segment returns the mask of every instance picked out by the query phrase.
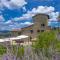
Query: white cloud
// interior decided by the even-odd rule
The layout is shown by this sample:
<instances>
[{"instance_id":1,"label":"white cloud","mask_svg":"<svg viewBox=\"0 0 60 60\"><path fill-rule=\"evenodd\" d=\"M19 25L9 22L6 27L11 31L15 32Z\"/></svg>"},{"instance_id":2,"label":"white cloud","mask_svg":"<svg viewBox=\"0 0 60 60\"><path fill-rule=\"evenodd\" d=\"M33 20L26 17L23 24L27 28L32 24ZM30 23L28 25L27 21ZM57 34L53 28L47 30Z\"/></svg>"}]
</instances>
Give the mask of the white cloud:
<instances>
[{"instance_id":1,"label":"white cloud","mask_svg":"<svg viewBox=\"0 0 60 60\"><path fill-rule=\"evenodd\" d=\"M5 22L5 24L9 24L13 22L10 20L9 20Z\"/></svg>"},{"instance_id":2,"label":"white cloud","mask_svg":"<svg viewBox=\"0 0 60 60\"><path fill-rule=\"evenodd\" d=\"M48 15L52 18L57 18L59 16L59 12L52 12Z\"/></svg>"},{"instance_id":3,"label":"white cloud","mask_svg":"<svg viewBox=\"0 0 60 60\"><path fill-rule=\"evenodd\" d=\"M59 12L55 12L55 8L51 6L47 7L49 6L38 6L37 8L33 8L32 11L28 11L29 14L35 14L41 13L49 15L51 18L52 19L53 18L57 18L59 16ZM31 15L31 16L32 16L33 15Z\"/></svg>"},{"instance_id":4,"label":"white cloud","mask_svg":"<svg viewBox=\"0 0 60 60\"><path fill-rule=\"evenodd\" d=\"M32 22L27 22L27 21L23 23L19 23L18 21L20 20L16 21L9 20L5 22L3 22L0 26L0 30L11 30L16 29L20 29L24 27L29 26L33 24ZM1 22L0 21L0 23L1 23ZM3 29L3 27L4 27L4 28Z\"/></svg>"},{"instance_id":5,"label":"white cloud","mask_svg":"<svg viewBox=\"0 0 60 60\"><path fill-rule=\"evenodd\" d=\"M12 3L16 5L21 7L22 6L28 3L24 1L26 0L11 0Z\"/></svg>"},{"instance_id":6,"label":"white cloud","mask_svg":"<svg viewBox=\"0 0 60 60\"><path fill-rule=\"evenodd\" d=\"M35 15L39 13L41 13L46 14L50 16L50 19L57 19L58 15L59 17L59 12L55 12L55 8L51 6L47 7L49 6L38 6L37 8L33 8L31 11L27 11L27 13L22 15L22 17L18 17L14 19L17 20L27 20L31 18Z\"/></svg>"},{"instance_id":7,"label":"white cloud","mask_svg":"<svg viewBox=\"0 0 60 60\"><path fill-rule=\"evenodd\" d=\"M55 8L51 6L47 7L49 6L38 6L37 8L33 8L31 12L32 13L36 13L34 14L39 13L46 13L44 14L49 13L50 13L54 11L55 9Z\"/></svg>"},{"instance_id":8,"label":"white cloud","mask_svg":"<svg viewBox=\"0 0 60 60\"><path fill-rule=\"evenodd\" d=\"M32 25L34 23L30 22L25 22L20 24L24 25Z\"/></svg>"},{"instance_id":9,"label":"white cloud","mask_svg":"<svg viewBox=\"0 0 60 60\"><path fill-rule=\"evenodd\" d=\"M49 22L56 21L57 21L57 18L53 18L49 19Z\"/></svg>"},{"instance_id":10,"label":"white cloud","mask_svg":"<svg viewBox=\"0 0 60 60\"><path fill-rule=\"evenodd\" d=\"M0 5L0 7L3 7L4 6L10 9L12 9L16 7L21 7L25 5L26 4L28 3L24 0L1 0Z\"/></svg>"},{"instance_id":11,"label":"white cloud","mask_svg":"<svg viewBox=\"0 0 60 60\"><path fill-rule=\"evenodd\" d=\"M4 17L2 16L4 15L0 15L0 22L1 22L5 21Z\"/></svg>"},{"instance_id":12,"label":"white cloud","mask_svg":"<svg viewBox=\"0 0 60 60\"><path fill-rule=\"evenodd\" d=\"M54 19L57 20L58 15L59 17L59 12L54 12L55 10L55 8L51 6L47 7L49 6L38 6L37 8L33 8L31 11L27 11L27 13L22 15L21 17L16 17L11 20L17 21L20 20L29 20L30 19L35 15L39 13L41 13L46 14L50 16L50 20L49 21ZM24 8L25 10L25 7Z\"/></svg>"},{"instance_id":13,"label":"white cloud","mask_svg":"<svg viewBox=\"0 0 60 60\"><path fill-rule=\"evenodd\" d=\"M22 7L22 8L24 12L27 11L25 7L26 6Z\"/></svg>"},{"instance_id":14,"label":"white cloud","mask_svg":"<svg viewBox=\"0 0 60 60\"><path fill-rule=\"evenodd\" d=\"M33 17L32 16L36 15L35 14L28 12L27 13L22 15L22 17L17 17L12 20L16 20L14 21L22 20L29 20Z\"/></svg>"},{"instance_id":15,"label":"white cloud","mask_svg":"<svg viewBox=\"0 0 60 60\"><path fill-rule=\"evenodd\" d=\"M13 18L14 21L23 20L29 20L33 18L31 17L35 15L34 14L26 13L28 14L23 14L22 17L17 17Z\"/></svg>"},{"instance_id":16,"label":"white cloud","mask_svg":"<svg viewBox=\"0 0 60 60\"><path fill-rule=\"evenodd\" d=\"M13 22L10 20L7 21L0 25L0 30L11 30L16 29L20 29L24 27L29 26L33 24L34 23L30 22L19 23L15 21ZM3 29L3 27L4 27L4 28Z\"/></svg>"},{"instance_id":17,"label":"white cloud","mask_svg":"<svg viewBox=\"0 0 60 60\"><path fill-rule=\"evenodd\" d=\"M55 8L51 6L47 7L49 6L38 6L37 8L33 8L31 11L27 11L27 13L22 15L22 17L16 17L11 20L9 20L2 25L3 26L5 27L3 28L1 26L0 30L1 28L4 29L4 28L7 29L11 29L9 30L13 29L20 28L26 25L28 26L29 25L34 24L30 22L18 23L19 20L28 20L32 18L32 17L38 13L48 14L50 17L49 21L57 21L57 17L59 16L59 12L55 12ZM1 14L0 16L0 20L3 21L5 20ZM25 8L24 7L24 9L25 9ZM0 21L0 23L1 23L1 22ZM5 24L5 25L4 26L4 24Z\"/></svg>"}]
</instances>

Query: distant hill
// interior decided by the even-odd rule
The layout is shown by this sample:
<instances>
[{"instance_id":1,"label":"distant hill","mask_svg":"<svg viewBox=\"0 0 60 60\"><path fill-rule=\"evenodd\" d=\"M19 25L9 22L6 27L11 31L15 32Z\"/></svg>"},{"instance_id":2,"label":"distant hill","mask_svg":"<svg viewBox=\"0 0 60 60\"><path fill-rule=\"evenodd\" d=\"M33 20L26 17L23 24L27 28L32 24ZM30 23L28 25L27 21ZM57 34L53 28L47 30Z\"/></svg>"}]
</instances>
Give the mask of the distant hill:
<instances>
[{"instance_id":1,"label":"distant hill","mask_svg":"<svg viewBox=\"0 0 60 60\"><path fill-rule=\"evenodd\" d=\"M0 31L0 34L11 32L7 30L2 30L4 31Z\"/></svg>"}]
</instances>

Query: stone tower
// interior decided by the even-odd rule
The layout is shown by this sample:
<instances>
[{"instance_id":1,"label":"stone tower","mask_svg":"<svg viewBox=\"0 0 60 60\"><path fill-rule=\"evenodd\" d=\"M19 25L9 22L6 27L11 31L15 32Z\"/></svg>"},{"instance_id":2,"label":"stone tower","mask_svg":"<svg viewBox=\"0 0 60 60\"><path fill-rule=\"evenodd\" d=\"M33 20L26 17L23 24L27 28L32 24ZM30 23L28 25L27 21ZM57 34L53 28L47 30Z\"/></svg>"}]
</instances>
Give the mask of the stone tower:
<instances>
[{"instance_id":1,"label":"stone tower","mask_svg":"<svg viewBox=\"0 0 60 60\"><path fill-rule=\"evenodd\" d=\"M33 20L34 24L33 31L34 31L33 36L36 37L37 33L46 31L47 29L49 16L45 14L38 14L34 16L33 15Z\"/></svg>"},{"instance_id":2,"label":"stone tower","mask_svg":"<svg viewBox=\"0 0 60 60\"><path fill-rule=\"evenodd\" d=\"M34 24L30 26L26 27L22 29L21 34L26 35L28 35L30 39L31 40L36 38L39 32L43 32L47 30L48 22L49 16L45 14L38 14L32 17L33 18L33 22Z\"/></svg>"}]
</instances>

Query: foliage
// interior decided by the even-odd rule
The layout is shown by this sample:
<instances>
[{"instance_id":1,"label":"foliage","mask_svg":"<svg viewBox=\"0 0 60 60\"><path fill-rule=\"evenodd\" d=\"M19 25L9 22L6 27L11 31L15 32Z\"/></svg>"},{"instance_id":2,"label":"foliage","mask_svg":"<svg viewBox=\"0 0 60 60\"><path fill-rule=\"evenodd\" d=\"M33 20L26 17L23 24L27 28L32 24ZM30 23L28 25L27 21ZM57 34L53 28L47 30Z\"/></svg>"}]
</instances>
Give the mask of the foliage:
<instances>
[{"instance_id":1,"label":"foliage","mask_svg":"<svg viewBox=\"0 0 60 60\"><path fill-rule=\"evenodd\" d=\"M1 45L0 46L0 55L2 55L6 53L7 51L6 47L5 47Z\"/></svg>"},{"instance_id":2,"label":"foliage","mask_svg":"<svg viewBox=\"0 0 60 60\"><path fill-rule=\"evenodd\" d=\"M40 52L41 52L43 56L50 57L55 53L55 50L59 50L60 52L60 40L58 43L57 36L57 31L51 30L53 31L47 31L39 33L38 37L37 38L37 43L36 41L33 45L34 50L38 55L39 53Z\"/></svg>"},{"instance_id":3,"label":"foliage","mask_svg":"<svg viewBox=\"0 0 60 60\"><path fill-rule=\"evenodd\" d=\"M13 53L14 55L17 53L17 57L20 57L24 55L24 47L21 46L18 46L18 49L17 49L17 46L15 45L13 46ZM18 50L18 51L17 51Z\"/></svg>"},{"instance_id":4,"label":"foliage","mask_svg":"<svg viewBox=\"0 0 60 60\"><path fill-rule=\"evenodd\" d=\"M55 50L58 52L60 52L60 41L57 41L55 45Z\"/></svg>"},{"instance_id":5,"label":"foliage","mask_svg":"<svg viewBox=\"0 0 60 60\"><path fill-rule=\"evenodd\" d=\"M20 57L24 55L24 47L19 47L18 49L17 56Z\"/></svg>"}]
</instances>

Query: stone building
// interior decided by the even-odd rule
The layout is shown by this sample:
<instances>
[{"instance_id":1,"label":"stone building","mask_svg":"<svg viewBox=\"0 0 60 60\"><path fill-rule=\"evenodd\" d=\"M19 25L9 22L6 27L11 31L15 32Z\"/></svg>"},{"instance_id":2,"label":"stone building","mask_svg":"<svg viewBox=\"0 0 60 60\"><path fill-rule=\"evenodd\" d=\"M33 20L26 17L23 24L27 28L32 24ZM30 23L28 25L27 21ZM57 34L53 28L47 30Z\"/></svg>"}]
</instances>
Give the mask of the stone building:
<instances>
[{"instance_id":1,"label":"stone building","mask_svg":"<svg viewBox=\"0 0 60 60\"><path fill-rule=\"evenodd\" d=\"M21 30L16 29L18 30L14 30L10 32L8 34L10 33L11 37L12 36L25 35L27 35L31 38L29 39L33 39L36 38L39 32L43 32L47 30L48 22L49 16L45 14L38 14L32 17L33 20L33 24L23 28L19 29ZM6 35L6 34L5 33L5 35ZM8 36L8 35L7 34L7 36Z\"/></svg>"},{"instance_id":2,"label":"stone building","mask_svg":"<svg viewBox=\"0 0 60 60\"><path fill-rule=\"evenodd\" d=\"M39 32L43 32L47 30L48 24L48 22L49 16L45 14L38 14L34 16L33 19L34 25L33 29L34 33L34 37L36 37L36 36Z\"/></svg>"},{"instance_id":3,"label":"stone building","mask_svg":"<svg viewBox=\"0 0 60 60\"><path fill-rule=\"evenodd\" d=\"M39 32L43 32L47 30L48 24L48 22L49 16L45 14L38 14L34 16L33 17L33 23L35 23L31 25L27 27L26 27L21 30L21 34L24 34L29 36L31 40L32 39L36 38Z\"/></svg>"}]
</instances>

